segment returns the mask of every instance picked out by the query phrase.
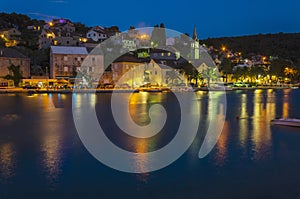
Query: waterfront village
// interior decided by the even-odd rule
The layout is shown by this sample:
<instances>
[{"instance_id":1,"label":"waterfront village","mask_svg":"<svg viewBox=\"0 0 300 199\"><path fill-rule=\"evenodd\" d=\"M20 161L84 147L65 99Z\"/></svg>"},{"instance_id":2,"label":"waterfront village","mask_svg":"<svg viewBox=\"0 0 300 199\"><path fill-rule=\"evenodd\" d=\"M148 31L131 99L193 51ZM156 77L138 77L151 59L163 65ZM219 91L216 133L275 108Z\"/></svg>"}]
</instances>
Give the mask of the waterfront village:
<instances>
[{"instance_id":1,"label":"waterfront village","mask_svg":"<svg viewBox=\"0 0 300 199\"><path fill-rule=\"evenodd\" d=\"M15 24L9 23L11 27L0 27L0 66L0 88L47 89L70 89L74 87L108 89L115 88L126 89L149 88L162 88L191 85L195 88L208 87L217 87L220 82L224 82L225 86L236 88L245 87L249 88L262 87L297 87L299 73L292 61L274 56L268 56L261 54L254 54L244 57L242 52L235 51L224 45L218 48L204 44L198 38L196 27L192 27L193 33L191 38L184 34L173 37L167 37L164 24L156 25L151 32L144 32L131 26L126 33L121 33L117 26L107 27L98 26L87 28L80 24L71 22L69 19L53 19L47 22L35 20L22 29ZM101 53L93 53L93 50L101 43ZM121 56L111 59L112 50L116 51Z\"/></svg>"}]
</instances>

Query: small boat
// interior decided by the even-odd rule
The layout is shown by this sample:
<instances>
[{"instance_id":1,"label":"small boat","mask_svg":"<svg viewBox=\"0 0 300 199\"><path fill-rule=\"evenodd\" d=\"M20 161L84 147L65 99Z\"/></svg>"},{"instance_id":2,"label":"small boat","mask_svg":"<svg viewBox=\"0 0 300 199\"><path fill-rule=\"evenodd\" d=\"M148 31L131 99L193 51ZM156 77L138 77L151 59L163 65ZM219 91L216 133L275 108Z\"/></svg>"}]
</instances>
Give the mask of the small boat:
<instances>
[{"instance_id":1,"label":"small boat","mask_svg":"<svg viewBox=\"0 0 300 199\"><path fill-rule=\"evenodd\" d=\"M271 120L271 124L276 125L291 126L296 127L300 127L300 119L292 118L279 118Z\"/></svg>"}]
</instances>

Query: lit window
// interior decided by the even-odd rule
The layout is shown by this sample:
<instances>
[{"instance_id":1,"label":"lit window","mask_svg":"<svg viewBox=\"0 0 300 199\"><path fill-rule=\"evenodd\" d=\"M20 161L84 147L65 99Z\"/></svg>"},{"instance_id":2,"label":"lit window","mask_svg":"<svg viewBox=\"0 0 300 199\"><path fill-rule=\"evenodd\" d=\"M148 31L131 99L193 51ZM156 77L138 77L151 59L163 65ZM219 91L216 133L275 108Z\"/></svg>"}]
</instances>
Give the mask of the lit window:
<instances>
[{"instance_id":1,"label":"lit window","mask_svg":"<svg viewBox=\"0 0 300 199\"><path fill-rule=\"evenodd\" d=\"M161 56L164 56L164 53L161 53Z\"/></svg>"},{"instance_id":2,"label":"lit window","mask_svg":"<svg viewBox=\"0 0 300 199\"><path fill-rule=\"evenodd\" d=\"M68 57L66 56L65 55L63 59L65 60L63 61L68 61Z\"/></svg>"},{"instance_id":3,"label":"lit window","mask_svg":"<svg viewBox=\"0 0 300 199\"><path fill-rule=\"evenodd\" d=\"M64 72L68 72L68 67L64 67Z\"/></svg>"}]
</instances>

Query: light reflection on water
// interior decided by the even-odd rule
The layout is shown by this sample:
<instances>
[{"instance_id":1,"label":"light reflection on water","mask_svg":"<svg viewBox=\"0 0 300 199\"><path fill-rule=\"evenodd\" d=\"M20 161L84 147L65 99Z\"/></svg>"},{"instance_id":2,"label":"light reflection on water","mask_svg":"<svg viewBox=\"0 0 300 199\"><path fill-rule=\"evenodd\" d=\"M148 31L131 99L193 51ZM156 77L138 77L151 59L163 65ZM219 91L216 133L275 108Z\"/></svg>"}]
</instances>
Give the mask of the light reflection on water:
<instances>
[{"instance_id":1,"label":"light reflection on water","mask_svg":"<svg viewBox=\"0 0 300 199\"><path fill-rule=\"evenodd\" d=\"M272 92L267 92L267 96L265 96L265 92L262 92L262 90L256 90L254 94L254 109L252 129L252 139L254 147L253 146L254 156L254 160L259 160L265 158L269 149L271 143L270 120L275 117L275 103L271 100L270 99L272 96Z\"/></svg>"},{"instance_id":2,"label":"light reflection on water","mask_svg":"<svg viewBox=\"0 0 300 199\"><path fill-rule=\"evenodd\" d=\"M289 116L289 110L290 112L289 107L289 92L292 90L284 90L284 96L283 103L282 112L283 110L282 117L284 118L288 118Z\"/></svg>"},{"instance_id":3,"label":"light reflection on water","mask_svg":"<svg viewBox=\"0 0 300 199\"><path fill-rule=\"evenodd\" d=\"M62 108L55 108L55 101L52 100L57 96L51 96L45 95L40 95L38 99L40 103L43 110L40 113L40 133L44 135L41 138L41 144L42 160L42 165L44 169L44 173L49 185L54 186L49 188L51 189L56 186L56 185L59 180L59 178L62 173L61 164L62 166L62 149L63 145L62 141L64 134L61 124L65 121L63 119ZM66 95L58 95L57 97L60 98L66 99Z\"/></svg>"},{"instance_id":4,"label":"light reflection on water","mask_svg":"<svg viewBox=\"0 0 300 199\"><path fill-rule=\"evenodd\" d=\"M249 116L247 110L247 96L244 92L242 95L241 93L240 115L239 124L240 128L239 137L239 143L244 149L246 148L246 144L248 133L248 122Z\"/></svg>"},{"instance_id":5,"label":"light reflection on water","mask_svg":"<svg viewBox=\"0 0 300 199\"><path fill-rule=\"evenodd\" d=\"M11 178L15 175L14 171L16 168L16 152L12 143L10 142L8 143L0 143L0 183L9 183Z\"/></svg>"},{"instance_id":6,"label":"light reflection on water","mask_svg":"<svg viewBox=\"0 0 300 199\"><path fill-rule=\"evenodd\" d=\"M17 114L19 119L15 121L13 126L0 121L0 146L0 186L16 180L21 174L16 171L21 167L21 162L38 169L33 175L41 176L53 190L58 189L62 183L63 177L71 182L75 178L65 175L70 171L65 168L67 149L72 155L77 153L81 161L81 154L88 155L82 145L72 145L68 144L71 148L66 147L66 143L70 142L66 135L77 136L75 132L66 128L73 125L72 116L69 109L72 100L79 102L89 98L91 107L103 102L102 100L106 95L81 94L63 95L50 94L52 95L35 95L28 97L24 95L6 96L0 96L2 102L8 101L0 104L1 118L7 114ZM225 116L224 104L212 104L210 97L218 98L218 92L211 96L205 92L197 92L201 115L199 134L190 149L185 155L186 159L182 159L170 166L172 170L179 164L186 166L187 162L189 167L196 176L203 167L218 170L221 174L226 167L233 164L232 160L245 160L249 162L259 164L270 161L269 168L272 164L272 158L276 157L285 158L291 152L288 144L281 140L275 140L274 131L270 125L270 120L278 116L287 117L299 114L299 107L291 103L298 91L286 90L279 91L273 90L258 90L246 92L228 92L228 103L225 124L216 146L206 159L198 159L197 155L201 146L202 136L209 123L209 118L215 118L216 124ZM137 124L147 124L149 120L148 114L149 104L164 103L174 103L169 101L166 93L133 93L128 107L132 118ZM76 165L68 166L78 169L83 165L87 164L86 169L92 168L88 177L92 178L94 173L97 177L107 176L99 183L104 186L114 174L105 174L109 169L101 170L101 164L90 158L87 162L75 161ZM136 139L128 143L136 153L144 153L154 150L162 137L158 135L157 139ZM18 122L25 122L27 128L32 128L35 136L27 135L31 140L25 148L25 152L19 149L20 142L13 137L21 134L14 133L17 129ZM134 174L135 184L151 184L154 176L160 181L160 177L156 173ZM149 160L133 158L132 166L139 170L147 169ZM88 181L84 176L86 171L76 170L76 175ZM28 154L32 157L31 162L25 162ZM282 166L278 168L287 171L292 165L286 167ZM34 179L35 184L44 183L38 179ZM199 181L190 181L191 187ZM161 179L167 184L171 179ZM169 168L165 168L160 174L167 172ZM194 112L192 103L190 109L192 114ZM177 170L169 176L177 175ZM255 183L251 182L247 187L251 187ZM290 131L282 128L283 133ZM153 186L160 186L158 181ZM36 143L38 148L32 148ZM279 145L280 152L276 151ZM31 118L26 118L29 113ZM110 118L106 123L111 123ZM31 125L30 120L35 121ZM246 169L245 165L241 170ZM188 178L193 179L194 175ZM285 150L281 150L283 145ZM82 182L78 182L75 187ZM30 115L31 111L35 113Z\"/></svg>"}]
</instances>

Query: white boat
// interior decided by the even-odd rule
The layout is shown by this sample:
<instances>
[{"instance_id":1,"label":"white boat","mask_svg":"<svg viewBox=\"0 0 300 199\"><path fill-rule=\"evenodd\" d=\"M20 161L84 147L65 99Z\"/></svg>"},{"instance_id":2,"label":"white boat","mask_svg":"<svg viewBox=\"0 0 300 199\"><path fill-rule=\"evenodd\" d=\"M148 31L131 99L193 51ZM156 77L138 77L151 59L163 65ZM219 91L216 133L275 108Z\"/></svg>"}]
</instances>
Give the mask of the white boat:
<instances>
[{"instance_id":1,"label":"white boat","mask_svg":"<svg viewBox=\"0 0 300 199\"><path fill-rule=\"evenodd\" d=\"M271 124L276 125L291 126L296 127L300 127L300 119L292 118L278 118L280 119L275 119L271 120Z\"/></svg>"}]
</instances>

